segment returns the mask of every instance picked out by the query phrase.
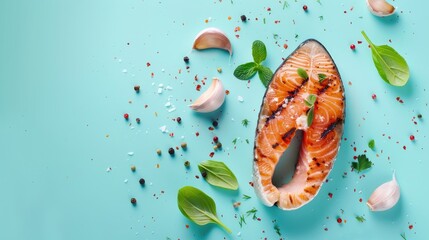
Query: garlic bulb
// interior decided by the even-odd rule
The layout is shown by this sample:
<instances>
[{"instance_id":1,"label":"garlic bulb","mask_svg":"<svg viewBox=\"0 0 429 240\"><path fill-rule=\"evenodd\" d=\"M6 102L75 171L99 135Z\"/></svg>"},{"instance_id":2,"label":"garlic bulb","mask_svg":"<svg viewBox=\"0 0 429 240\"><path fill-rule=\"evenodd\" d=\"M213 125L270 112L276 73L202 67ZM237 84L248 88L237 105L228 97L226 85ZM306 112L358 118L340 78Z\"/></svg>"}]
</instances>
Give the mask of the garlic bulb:
<instances>
[{"instance_id":1,"label":"garlic bulb","mask_svg":"<svg viewBox=\"0 0 429 240\"><path fill-rule=\"evenodd\" d=\"M367 0L367 5L371 13L377 16L383 17L393 15L396 9L396 8L384 0Z\"/></svg>"},{"instance_id":2,"label":"garlic bulb","mask_svg":"<svg viewBox=\"0 0 429 240\"><path fill-rule=\"evenodd\" d=\"M190 105L190 108L198 112L204 112L202 113L211 112L217 110L223 103L225 99L225 93L221 80L217 78L213 78L213 80L210 86L194 103Z\"/></svg>"},{"instance_id":3,"label":"garlic bulb","mask_svg":"<svg viewBox=\"0 0 429 240\"><path fill-rule=\"evenodd\" d=\"M208 28L203 30L197 35L197 36L194 41L193 48L199 50L211 48L217 48L227 50L232 56L232 50L230 41L226 35L220 30L216 28Z\"/></svg>"},{"instance_id":4,"label":"garlic bulb","mask_svg":"<svg viewBox=\"0 0 429 240\"><path fill-rule=\"evenodd\" d=\"M384 211L389 209L393 207L398 201L400 197L400 189L398 184L396 180L395 173L393 173L393 178L392 180L381 185L377 188L375 190L371 195L368 201L367 200L367 204L371 211Z\"/></svg>"}]
</instances>

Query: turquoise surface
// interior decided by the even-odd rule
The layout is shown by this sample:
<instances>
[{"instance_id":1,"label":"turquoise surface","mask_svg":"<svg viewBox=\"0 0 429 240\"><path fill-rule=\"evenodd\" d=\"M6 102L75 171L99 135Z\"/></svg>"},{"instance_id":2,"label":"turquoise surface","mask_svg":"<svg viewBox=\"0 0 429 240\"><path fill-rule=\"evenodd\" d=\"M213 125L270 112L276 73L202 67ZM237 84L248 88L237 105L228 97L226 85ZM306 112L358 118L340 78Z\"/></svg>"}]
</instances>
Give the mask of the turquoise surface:
<instances>
[{"instance_id":1,"label":"turquoise surface","mask_svg":"<svg viewBox=\"0 0 429 240\"><path fill-rule=\"evenodd\" d=\"M428 39L427 16L428 2L397 0L398 12L390 18L377 18L368 11L364 0L338 1L253 1L235 0L185 1L111 0L38 1L4 0L0 2L0 187L0 239L298 239L402 239L401 233L408 239L428 239L427 216L428 123L429 107L427 72ZM269 54L265 64L273 70L306 38L315 38L324 44L335 61L344 81L347 101L347 115L344 138L336 163L327 182L313 201L296 211L283 211L261 205L249 183L252 179L252 145L259 107L265 90L257 77L248 82L236 80L232 73L238 65L251 60L251 44L256 38L265 42ZM197 187L216 200L218 216L234 232L230 235L215 225L198 226L186 219L178 210L176 201L178 189L186 185ZM389 44L405 57L410 67L411 77L406 87L393 87L382 81L373 65L370 52L360 30L364 30L375 44ZM197 163L208 159L213 149L212 138L217 135L224 149L216 151L213 159L224 161L237 176L240 186L238 191L221 190L196 177L199 173ZM379 184L390 180L395 169L401 189L401 198L397 206L386 212L371 213L364 203ZM221 110L210 114L195 114L187 106L207 89L212 77L218 76L230 92ZM207 27L218 27L226 33L232 42L233 56L222 50L190 51L196 33ZM372 168L360 174L351 171L352 157L365 153L374 163ZM246 216L246 224L239 225L239 216L254 208L259 221ZM168 147L180 146L173 158L167 154ZM367 142L375 138L375 151L368 149ZM216 118L220 125L212 131L208 129ZM189 55L190 62L188 71L182 59ZM168 112L167 101L174 105L176 111ZM239 19L243 13L250 19L244 24ZM188 144L187 152L180 149L181 141ZM138 200L136 207L129 204L132 196ZM141 85L141 91L136 95L133 85ZM138 182L142 176L147 182L143 188ZM199 93L194 89L207 78ZM246 128L240 123L244 118L250 121ZM364 216L365 222L357 222L355 216ZM188 170L183 164L186 159L192 163ZM130 115L130 121L123 120L124 112ZM173 120L179 116L183 119L181 125ZM241 206L235 209L232 204L240 200ZM160 83L166 89L158 95ZM348 47L353 43L357 46L354 52ZM158 148L162 150L162 157L155 154ZM130 165L136 165L137 171L131 172ZM276 223L280 230L280 237L274 228ZM308 13L302 10L304 4L308 5ZM160 132L164 125L170 133ZM251 199L243 200L243 194L249 195ZM141 118L141 124L134 123L137 117ZM372 93L377 95L375 102L371 97ZM410 135L415 135L415 141L410 141ZM337 224L337 216L344 221Z\"/></svg>"}]
</instances>

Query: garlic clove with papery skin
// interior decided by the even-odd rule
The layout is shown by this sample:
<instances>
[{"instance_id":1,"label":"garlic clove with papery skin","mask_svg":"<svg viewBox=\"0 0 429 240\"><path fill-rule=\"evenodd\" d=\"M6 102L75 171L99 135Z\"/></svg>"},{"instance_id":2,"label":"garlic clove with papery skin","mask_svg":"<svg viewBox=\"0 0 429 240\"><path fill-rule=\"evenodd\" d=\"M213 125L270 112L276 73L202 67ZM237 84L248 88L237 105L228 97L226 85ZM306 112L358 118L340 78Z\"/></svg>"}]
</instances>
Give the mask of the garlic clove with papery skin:
<instances>
[{"instance_id":1,"label":"garlic clove with papery skin","mask_svg":"<svg viewBox=\"0 0 429 240\"><path fill-rule=\"evenodd\" d=\"M396 205L400 197L400 189L398 184L396 180L395 173L393 173L393 179L390 181L383 184L376 188L374 192L371 195L368 201L367 200L367 204L371 211L384 211L389 209Z\"/></svg>"},{"instance_id":2,"label":"garlic clove with papery skin","mask_svg":"<svg viewBox=\"0 0 429 240\"><path fill-rule=\"evenodd\" d=\"M216 28L207 28L198 33L194 41L193 48L194 49L201 50L211 48L217 48L227 50L232 56L232 49L230 41L226 35L220 30Z\"/></svg>"},{"instance_id":3,"label":"garlic clove with papery skin","mask_svg":"<svg viewBox=\"0 0 429 240\"><path fill-rule=\"evenodd\" d=\"M221 80L217 78L213 78L213 80L209 88L192 104L189 107L195 111L205 113L214 111L218 109L223 103L225 99L225 92Z\"/></svg>"},{"instance_id":4,"label":"garlic clove with papery skin","mask_svg":"<svg viewBox=\"0 0 429 240\"><path fill-rule=\"evenodd\" d=\"M367 5L371 13L377 16L384 17L392 15L395 12L396 8L384 0L367 0Z\"/></svg>"}]
</instances>

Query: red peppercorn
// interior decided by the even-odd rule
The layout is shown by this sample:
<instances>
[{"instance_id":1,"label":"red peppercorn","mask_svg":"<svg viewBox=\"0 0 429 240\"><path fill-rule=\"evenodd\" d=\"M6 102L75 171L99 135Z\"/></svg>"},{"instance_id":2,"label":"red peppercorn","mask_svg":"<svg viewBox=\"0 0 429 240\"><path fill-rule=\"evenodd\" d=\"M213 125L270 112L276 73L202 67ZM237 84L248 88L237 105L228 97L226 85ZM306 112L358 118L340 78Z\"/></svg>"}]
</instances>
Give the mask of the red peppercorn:
<instances>
[{"instance_id":1,"label":"red peppercorn","mask_svg":"<svg viewBox=\"0 0 429 240\"><path fill-rule=\"evenodd\" d=\"M342 220L339 216L337 219L337 223L341 224L342 222Z\"/></svg>"},{"instance_id":2,"label":"red peppercorn","mask_svg":"<svg viewBox=\"0 0 429 240\"><path fill-rule=\"evenodd\" d=\"M181 117L177 117L176 120L179 124L180 124L182 120Z\"/></svg>"},{"instance_id":3,"label":"red peppercorn","mask_svg":"<svg viewBox=\"0 0 429 240\"><path fill-rule=\"evenodd\" d=\"M304 5L303 8L304 11L307 11L308 10L308 6L306 5Z\"/></svg>"},{"instance_id":4,"label":"red peppercorn","mask_svg":"<svg viewBox=\"0 0 429 240\"><path fill-rule=\"evenodd\" d=\"M213 140L215 143L218 142L218 138L219 137L215 136L214 135Z\"/></svg>"},{"instance_id":5,"label":"red peppercorn","mask_svg":"<svg viewBox=\"0 0 429 240\"><path fill-rule=\"evenodd\" d=\"M376 100L377 97L376 94L372 94L372 99L375 100Z\"/></svg>"},{"instance_id":6,"label":"red peppercorn","mask_svg":"<svg viewBox=\"0 0 429 240\"><path fill-rule=\"evenodd\" d=\"M134 86L134 89L138 94L140 90L140 87L141 86L138 85Z\"/></svg>"},{"instance_id":7,"label":"red peppercorn","mask_svg":"<svg viewBox=\"0 0 429 240\"><path fill-rule=\"evenodd\" d=\"M414 141L415 139L414 135L410 135L410 137L409 137L411 141Z\"/></svg>"},{"instance_id":8,"label":"red peppercorn","mask_svg":"<svg viewBox=\"0 0 429 240\"><path fill-rule=\"evenodd\" d=\"M137 202L136 198L131 198L131 200L130 200L133 205L135 205Z\"/></svg>"},{"instance_id":9,"label":"red peppercorn","mask_svg":"<svg viewBox=\"0 0 429 240\"><path fill-rule=\"evenodd\" d=\"M130 119L129 118L129 115L130 114L126 113L123 115L126 120Z\"/></svg>"},{"instance_id":10,"label":"red peppercorn","mask_svg":"<svg viewBox=\"0 0 429 240\"><path fill-rule=\"evenodd\" d=\"M353 44L351 44L350 47L350 49L355 50L356 46Z\"/></svg>"}]
</instances>

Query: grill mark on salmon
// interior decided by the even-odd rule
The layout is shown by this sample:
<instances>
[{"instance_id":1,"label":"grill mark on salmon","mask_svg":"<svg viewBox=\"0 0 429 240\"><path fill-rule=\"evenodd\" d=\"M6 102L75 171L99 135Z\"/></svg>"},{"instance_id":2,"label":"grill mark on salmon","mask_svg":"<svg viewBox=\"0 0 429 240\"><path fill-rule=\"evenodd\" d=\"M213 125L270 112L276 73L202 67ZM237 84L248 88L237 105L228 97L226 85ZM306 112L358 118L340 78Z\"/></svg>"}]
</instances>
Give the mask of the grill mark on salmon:
<instances>
[{"instance_id":1,"label":"grill mark on salmon","mask_svg":"<svg viewBox=\"0 0 429 240\"><path fill-rule=\"evenodd\" d=\"M326 137L331 131L333 131L337 124L338 124L342 123L342 119L337 119L337 120L329 125L322 133L320 138L322 139Z\"/></svg>"},{"instance_id":2,"label":"grill mark on salmon","mask_svg":"<svg viewBox=\"0 0 429 240\"><path fill-rule=\"evenodd\" d=\"M264 96L257 125L254 149L254 176L253 183L257 196L268 206L276 205L280 208L286 210L296 209L310 202L316 195L332 168L339 148L342 135L345 115L345 105L344 88L337 68L331 57L324 47L318 41L310 39L302 43L282 64L275 72ZM272 184L272 176L281 155L288 147L297 130L303 130L303 136L298 161L295 168L295 173L290 182L278 188ZM311 94L317 96L314 106L314 118L311 126L306 126L306 115L310 108L303 102ZM309 77L305 79L301 78L297 73L298 68L305 69ZM319 83L318 74L324 74L329 77Z\"/></svg>"}]
</instances>

